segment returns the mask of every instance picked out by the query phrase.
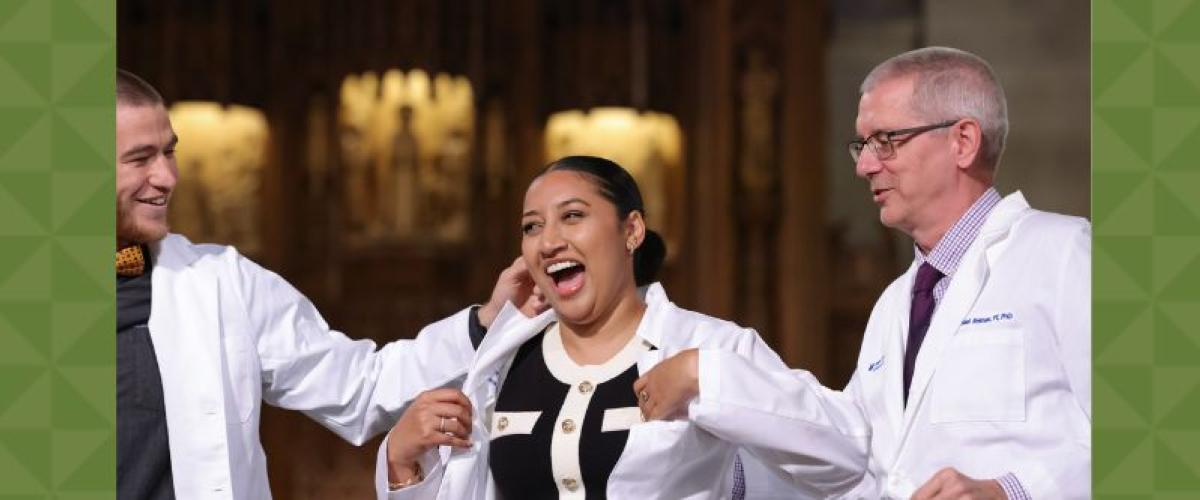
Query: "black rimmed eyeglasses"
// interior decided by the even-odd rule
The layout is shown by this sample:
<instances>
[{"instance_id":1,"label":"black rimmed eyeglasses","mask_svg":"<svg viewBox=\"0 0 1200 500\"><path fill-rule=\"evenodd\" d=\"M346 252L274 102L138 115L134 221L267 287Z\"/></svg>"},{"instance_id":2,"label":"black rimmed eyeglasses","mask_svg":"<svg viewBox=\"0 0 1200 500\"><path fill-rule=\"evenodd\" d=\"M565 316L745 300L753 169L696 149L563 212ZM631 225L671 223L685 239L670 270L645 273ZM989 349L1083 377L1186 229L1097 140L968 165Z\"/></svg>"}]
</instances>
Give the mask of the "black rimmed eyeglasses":
<instances>
[{"instance_id":1,"label":"black rimmed eyeglasses","mask_svg":"<svg viewBox=\"0 0 1200 500\"><path fill-rule=\"evenodd\" d=\"M897 144L928 131L948 127L955 124L960 120L956 119L941 122L934 124L889 131L880 131L866 138L853 140L848 143L848 151L856 164L864 148L869 144L874 154L878 160L889 160L895 156ZM895 139L901 136L909 136L900 141Z\"/></svg>"}]
</instances>

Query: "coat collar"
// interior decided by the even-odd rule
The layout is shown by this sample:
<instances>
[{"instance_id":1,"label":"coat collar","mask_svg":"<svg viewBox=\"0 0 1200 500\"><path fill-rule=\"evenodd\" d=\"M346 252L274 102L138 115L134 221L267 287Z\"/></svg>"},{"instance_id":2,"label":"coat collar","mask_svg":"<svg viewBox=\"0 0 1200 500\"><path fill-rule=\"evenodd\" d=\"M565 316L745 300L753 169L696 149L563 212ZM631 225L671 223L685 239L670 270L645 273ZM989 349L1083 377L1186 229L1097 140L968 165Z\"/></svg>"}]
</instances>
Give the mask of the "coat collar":
<instances>
[{"instance_id":1,"label":"coat collar","mask_svg":"<svg viewBox=\"0 0 1200 500\"><path fill-rule=\"evenodd\" d=\"M905 406L901 396L899 382L895 384L893 397L887 399L902 408L902 435L906 437L911 429L929 384L947 344L957 331L962 318L966 316L986 284L991 266L995 261L1003 247L1000 243L1007 237L1012 226L1022 214L1031 209L1020 191L1004 198L992 211L976 239L970 246L934 315L918 356L910 390L909 403ZM907 311L910 306L911 297L909 293L916 267L914 263L906 274L904 280L905 286L901 293L903 308L895 312L902 318L903 328L899 330L895 345L903 346L903 333L907 331Z\"/></svg>"},{"instance_id":2,"label":"coat collar","mask_svg":"<svg viewBox=\"0 0 1200 500\"><path fill-rule=\"evenodd\" d=\"M479 394L483 384L491 378L520 346L558 319L552 308L535 317L527 317L510 302L505 304L501 311L496 317L476 352L471 370L464 384L464 392L469 395ZM661 346L663 329L658 326L675 306L669 300L662 286L658 282L638 290L647 304L647 309L634 334L654 346ZM472 401L477 405L483 401Z\"/></svg>"}]
</instances>

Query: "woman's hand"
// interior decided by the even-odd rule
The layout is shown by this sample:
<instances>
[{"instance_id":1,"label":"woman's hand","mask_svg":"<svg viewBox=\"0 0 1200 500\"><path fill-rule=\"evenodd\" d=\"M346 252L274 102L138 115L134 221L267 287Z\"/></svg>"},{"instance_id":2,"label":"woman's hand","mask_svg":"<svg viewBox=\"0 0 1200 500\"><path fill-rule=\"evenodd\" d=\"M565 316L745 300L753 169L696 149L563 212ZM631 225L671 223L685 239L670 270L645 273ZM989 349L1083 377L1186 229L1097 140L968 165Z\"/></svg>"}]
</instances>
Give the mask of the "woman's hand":
<instances>
[{"instance_id":1,"label":"woman's hand","mask_svg":"<svg viewBox=\"0 0 1200 500\"><path fill-rule=\"evenodd\" d=\"M699 394L698 379L698 352L695 348L684 350L661 362L635 381L633 388L645 420L664 420L685 417L687 413L687 405Z\"/></svg>"},{"instance_id":2,"label":"woman's hand","mask_svg":"<svg viewBox=\"0 0 1200 500\"><path fill-rule=\"evenodd\" d=\"M460 448L470 447L472 412L469 400L460 390L449 388L424 391L413 401L392 429L388 439L387 457L390 483L402 483L417 475L419 458L426 452L439 446L444 445Z\"/></svg>"},{"instance_id":3,"label":"woman's hand","mask_svg":"<svg viewBox=\"0 0 1200 500\"><path fill-rule=\"evenodd\" d=\"M499 313L506 302L511 302L526 316L533 317L545 311L549 306L541 292L536 286L522 257L517 257L510 266L502 271L499 276L488 303L481 307L477 312L480 324L486 328L490 328L492 322Z\"/></svg>"}]
</instances>

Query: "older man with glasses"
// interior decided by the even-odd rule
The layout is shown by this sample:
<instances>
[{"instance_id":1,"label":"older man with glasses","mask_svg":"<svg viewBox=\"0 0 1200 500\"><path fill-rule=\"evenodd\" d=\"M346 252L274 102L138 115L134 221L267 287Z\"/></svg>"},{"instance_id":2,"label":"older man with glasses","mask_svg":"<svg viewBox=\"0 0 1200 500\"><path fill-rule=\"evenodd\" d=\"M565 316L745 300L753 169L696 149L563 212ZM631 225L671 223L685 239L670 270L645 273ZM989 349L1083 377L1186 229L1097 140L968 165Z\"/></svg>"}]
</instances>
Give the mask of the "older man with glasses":
<instances>
[{"instance_id":1,"label":"older man with glasses","mask_svg":"<svg viewBox=\"0 0 1200 500\"><path fill-rule=\"evenodd\" d=\"M860 466L865 479L854 486L809 473L792 475L794 481L815 485L828 496L935 499L966 498L1086 498L1090 496L1090 225L1086 220L1031 209L1019 191L1002 198L993 186L1008 128L1005 95L989 65L977 56L956 49L933 47L903 53L877 66L863 81L856 128L859 137L848 144L857 174L867 182L883 223L914 238L912 266L883 292L869 319L854 376L844 391L825 388L809 373L769 371L731 353L688 350L661 364L638 381L653 402L649 418L659 418L686 409L689 418L719 436L754 449L784 451L775 458L803 455L835 469ZM802 471L801 465L776 461L784 471Z\"/></svg>"}]
</instances>

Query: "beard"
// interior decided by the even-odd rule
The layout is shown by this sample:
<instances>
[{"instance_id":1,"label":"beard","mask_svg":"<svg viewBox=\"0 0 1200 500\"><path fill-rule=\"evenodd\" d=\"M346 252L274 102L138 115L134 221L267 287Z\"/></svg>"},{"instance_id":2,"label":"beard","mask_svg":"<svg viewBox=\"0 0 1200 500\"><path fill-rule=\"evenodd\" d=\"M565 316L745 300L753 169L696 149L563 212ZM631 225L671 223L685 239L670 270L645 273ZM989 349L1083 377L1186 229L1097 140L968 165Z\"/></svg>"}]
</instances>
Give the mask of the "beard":
<instances>
[{"instance_id":1,"label":"beard","mask_svg":"<svg viewBox=\"0 0 1200 500\"><path fill-rule=\"evenodd\" d=\"M118 242L124 242L130 244L145 244L155 242L165 237L169 231L169 224L164 220L160 221L141 218L133 214L131 208L118 201L117 206L117 236Z\"/></svg>"}]
</instances>

